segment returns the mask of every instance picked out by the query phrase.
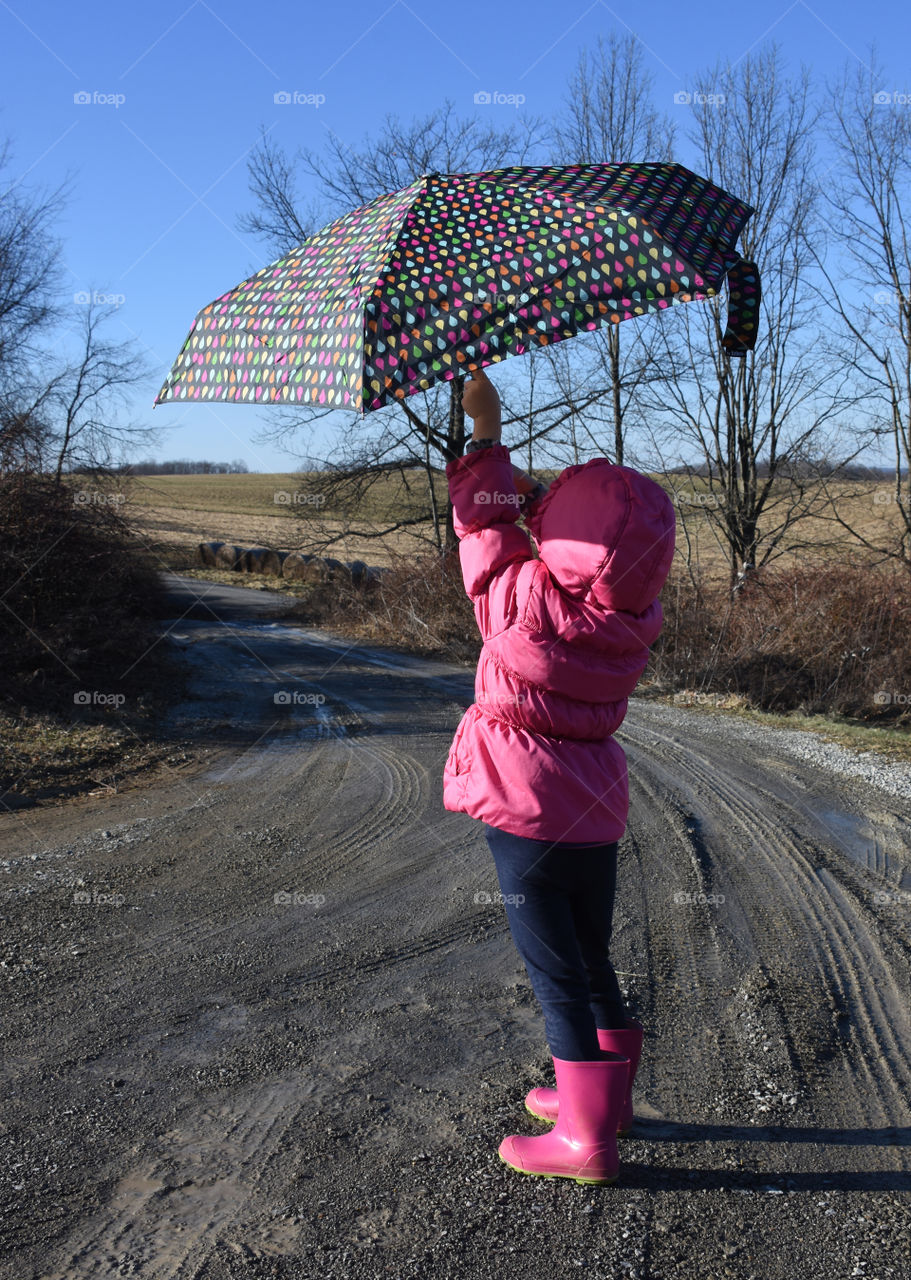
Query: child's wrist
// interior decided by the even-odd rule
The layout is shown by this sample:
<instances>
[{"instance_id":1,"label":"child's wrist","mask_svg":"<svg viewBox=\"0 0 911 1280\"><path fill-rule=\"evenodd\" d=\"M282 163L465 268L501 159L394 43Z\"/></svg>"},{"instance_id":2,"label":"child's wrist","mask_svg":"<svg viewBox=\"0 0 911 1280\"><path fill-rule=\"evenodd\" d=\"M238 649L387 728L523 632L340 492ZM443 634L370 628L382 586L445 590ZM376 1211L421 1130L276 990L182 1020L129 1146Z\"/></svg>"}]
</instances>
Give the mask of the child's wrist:
<instances>
[{"instance_id":1,"label":"child's wrist","mask_svg":"<svg viewBox=\"0 0 911 1280\"><path fill-rule=\"evenodd\" d=\"M519 494L520 511L524 514L530 514L548 491L548 486L542 482L538 481L530 492Z\"/></svg>"},{"instance_id":2,"label":"child's wrist","mask_svg":"<svg viewBox=\"0 0 911 1280\"><path fill-rule=\"evenodd\" d=\"M519 494L527 494L531 492L538 486L539 482L535 480L520 468L513 464L512 468L515 485Z\"/></svg>"}]
</instances>

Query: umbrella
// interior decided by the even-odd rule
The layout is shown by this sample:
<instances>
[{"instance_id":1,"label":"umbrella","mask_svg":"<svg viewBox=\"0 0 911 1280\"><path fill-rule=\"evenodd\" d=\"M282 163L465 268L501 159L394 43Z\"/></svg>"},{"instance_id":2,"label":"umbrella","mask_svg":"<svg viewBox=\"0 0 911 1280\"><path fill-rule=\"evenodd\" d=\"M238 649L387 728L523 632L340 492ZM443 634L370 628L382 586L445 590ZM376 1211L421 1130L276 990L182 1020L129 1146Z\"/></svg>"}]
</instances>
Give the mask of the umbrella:
<instances>
[{"instance_id":1,"label":"umbrella","mask_svg":"<svg viewBox=\"0 0 911 1280\"><path fill-rule=\"evenodd\" d=\"M612 323L714 295L729 282L728 326L722 344L730 355L741 355L755 343L759 296L758 272L733 247L753 208L682 166L669 163L520 166L469 174L427 173L402 190L382 196L341 217L201 310L155 402L213 400L282 405L307 404L369 411L484 365Z\"/></svg>"}]
</instances>

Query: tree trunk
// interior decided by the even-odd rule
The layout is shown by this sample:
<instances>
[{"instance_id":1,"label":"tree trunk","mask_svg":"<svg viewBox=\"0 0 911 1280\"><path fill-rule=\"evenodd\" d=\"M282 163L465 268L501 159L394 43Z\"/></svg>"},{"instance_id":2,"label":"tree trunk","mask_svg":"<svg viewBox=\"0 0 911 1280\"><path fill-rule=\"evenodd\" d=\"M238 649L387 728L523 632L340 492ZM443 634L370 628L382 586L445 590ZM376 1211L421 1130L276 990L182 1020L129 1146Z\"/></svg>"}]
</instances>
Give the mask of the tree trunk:
<instances>
[{"instance_id":1,"label":"tree trunk","mask_svg":"<svg viewBox=\"0 0 911 1280\"><path fill-rule=\"evenodd\" d=\"M435 542L438 549L442 549L441 527L439 506L437 498L436 485L436 477L430 454L430 441L429 433L425 437L424 465L428 486Z\"/></svg>"},{"instance_id":2,"label":"tree trunk","mask_svg":"<svg viewBox=\"0 0 911 1280\"><path fill-rule=\"evenodd\" d=\"M607 335L614 424L614 461L616 465L623 465L624 448L623 419L621 396L620 345L618 325L608 328Z\"/></svg>"},{"instance_id":3,"label":"tree trunk","mask_svg":"<svg viewBox=\"0 0 911 1280\"><path fill-rule=\"evenodd\" d=\"M465 421L462 403L462 393L464 385L464 377L457 376L451 380L451 394L446 446L446 458L447 462L462 456L464 451L465 437ZM450 499L447 495L447 507L445 552L452 551L459 543L454 529L452 504Z\"/></svg>"}]
</instances>

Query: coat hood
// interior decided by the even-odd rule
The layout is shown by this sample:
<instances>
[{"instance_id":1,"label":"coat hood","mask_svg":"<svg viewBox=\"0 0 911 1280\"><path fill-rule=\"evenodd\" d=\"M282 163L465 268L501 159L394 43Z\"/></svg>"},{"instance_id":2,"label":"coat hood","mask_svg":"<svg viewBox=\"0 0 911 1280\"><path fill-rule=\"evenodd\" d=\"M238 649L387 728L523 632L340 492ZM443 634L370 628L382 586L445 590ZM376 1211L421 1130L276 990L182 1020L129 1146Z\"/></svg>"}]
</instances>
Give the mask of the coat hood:
<instances>
[{"instance_id":1,"label":"coat hood","mask_svg":"<svg viewBox=\"0 0 911 1280\"><path fill-rule=\"evenodd\" d=\"M604 457L564 469L525 523L553 580L570 596L609 609L641 613L655 600L668 574L675 547L676 519L672 501L656 481L628 467L613 464Z\"/></svg>"}]
</instances>

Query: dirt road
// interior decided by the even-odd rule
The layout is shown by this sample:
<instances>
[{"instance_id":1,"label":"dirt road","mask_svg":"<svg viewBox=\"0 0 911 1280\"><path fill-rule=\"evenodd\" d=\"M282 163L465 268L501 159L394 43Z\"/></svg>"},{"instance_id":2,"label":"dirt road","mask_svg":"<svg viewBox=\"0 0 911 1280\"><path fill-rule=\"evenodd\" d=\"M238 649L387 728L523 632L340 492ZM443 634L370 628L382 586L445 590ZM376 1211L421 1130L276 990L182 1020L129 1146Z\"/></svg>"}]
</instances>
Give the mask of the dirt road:
<instances>
[{"instance_id":1,"label":"dirt road","mask_svg":"<svg viewBox=\"0 0 911 1280\"><path fill-rule=\"evenodd\" d=\"M631 821L622 846L613 961L648 1032L635 1093L637 1126L622 1146L620 1183L605 1189L524 1177L499 1162L496 1145L507 1133L545 1131L521 1105L531 1085L552 1082L543 1023L497 901L495 872L479 824L441 808L441 770L459 714L472 698L472 671L364 648L280 622L264 593L173 582L173 619L163 624L193 667L193 697L174 710L173 727L209 750L205 765L166 784L0 816L3 962L0 1275L25 1280L135 1276L158 1280L533 1276L813 1278L906 1276L911 1204L911 1005L911 801L799 758L778 734L727 718L634 699L620 737L631 764Z\"/></svg>"}]
</instances>

